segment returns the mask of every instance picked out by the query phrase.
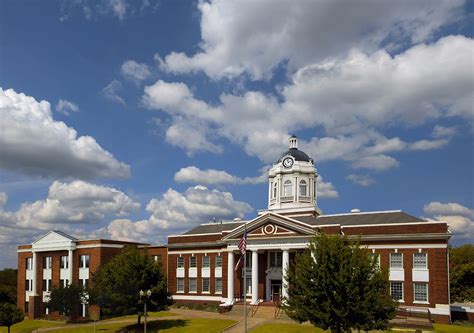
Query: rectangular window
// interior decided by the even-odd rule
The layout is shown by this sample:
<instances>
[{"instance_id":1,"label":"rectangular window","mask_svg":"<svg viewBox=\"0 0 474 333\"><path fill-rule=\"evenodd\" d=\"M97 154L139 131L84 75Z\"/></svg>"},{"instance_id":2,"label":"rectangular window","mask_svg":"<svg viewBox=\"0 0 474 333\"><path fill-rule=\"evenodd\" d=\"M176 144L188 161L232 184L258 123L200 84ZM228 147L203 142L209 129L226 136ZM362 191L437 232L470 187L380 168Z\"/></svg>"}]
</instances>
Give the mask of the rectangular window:
<instances>
[{"instance_id":1,"label":"rectangular window","mask_svg":"<svg viewBox=\"0 0 474 333\"><path fill-rule=\"evenodd\" d=\"M24 306L25 310L25 314L28 314L29 308L29 302L27 301L26 300Z\"/></svg>"},{"instance_id":2,"label":"rectangular window","mask_svg":"<svg viewBox=\"0 0 474 333\"><path fill-rule=\"evenodd\" d=\"M219 255L217 257L216 255L215 262L215 267L217 268L221 268L222 266L222 257L223 256Z\"/></svg>"},{"instance_id":3,"label":"rectangular window","mask_svg":"<svg viewBox=\"0 0 474 333\"><path fill-rule=\"evenodd\" d=\"M26 257L26 270L32 270L33 268L33 259L32 257L28 257L27 259Z\"/></svg>"},{"instance_id":4,"label":"rectangular window","mask_svg":"<svg viewBox=\"0 0 474 333\"><path fill-rule=\"evenodd\" d=\"M90 280L86 279L79 279L79 286L83 287L84 289L88 289L88 283L89 285L88 281Z\"/></svg>"},{"instance_id":5,"label":"rectangular window","mask_svg":"<svg viewBox=\"0 0 474 333\"><path fill-rule=\"evenodd\" d=\"M281 268L282 266L282 252L270 252L270 267L276 267Z\"/></svg>"},{"instance_id":6,"label":"rectangular window","mask_svg":"<svg viewBox=\"0 0 474 333\"><path fill-rule=\"evenodd\" d=\"M197 278L189 278L189 292L195 292L193 293L197 292Z\"/></svg>"},{"instance_id":7,"label":"rectangular window","mask_svg":"<svg viewBox=\"0 0 474 333\"><path fill-rule=\"evenodd\" d=\"M197 266L197 257L193 256L190 259L190 268L196 268Z\"/></svg>"},{"instance_id":8,"label":"rectangular window","mask_svg":"<svg viewBox=\"0 0 474 333\"><path fill-rule=\"evenodd\" d=\"M428 284L426 283L415 282L414 285L414 301L417 302L428 302Z\"/></svg>"},{"instance_id":9,"label":"rectangular window","mask_svg":"<svg viewBox=\"0 0 474 333\"><path fill-rule=\"evenodd\" d=\"M416 269L427 269L427 254L425 253L414 253L413 258L413 268Z\"/></svg>"},{"instance_id":10,"label":"rectangular window","mask_svg":"<svg viewBox=\"0 0 474 333\"><path fill-rule=\"evenodd\" d=\"M246 266L247 268L251 268L252 266L252 254L251 252L247 252L246 255Z\"/></svg>"},{"instance_id":11,"label":"rectangular window","mask_svg":"<svg viewBox=\"0 0 474 333\"><path fill-rule=\"evenodd\" d=\"M177 292L184 292L184 278L177 278Z\"/></svg>"},{"instance_id":12,"label":"rectangular window","mask_svg":"<svg viewBox=\"0 0 474 333\"><path fill-rule=\"evenodd\" d=\"M184 257L178 257L177 260L177 268L184 268L185 263L184 262Z\"/></svg>"},{"instance_id":13,"label":"rectangular window","mask_svg":"<svg viewBox=\"0 0 474 333\"><path fill-rule=\"evenodd\" d=\"M393 268L399 269L397 268L403 268L403 255L400 253L390 253L390 266L391 270Z\"/></svg>"},{"instance_id":14,"label":"rectangular window","mask_svg":"<svg viewBox=\"0 0 474 333\"><path fill-rule=\"evenodd\" d=\"M25 291L31 291L30 282L30 280L26 279L25 282Z\"/></svg>"},{"instance_id":15,"label":"rectangular window","mask_svg":"<svg viewBox=\"0 0 474 333\"><path fill-rule=\"evenodd\" d=\"M210 278L202 278L202 292L205 293L209 293L210 291Z\"/></svg>"},{"instance_id":16,"label":"rectangular window","mask_svg":"<svg viewBox=\"0 0 474 333\"><path fill-rule=\"evenodd\" d=\"M376 264L378 269L380 269L380 254L374 253L372 253L370 254L372 259L375 260Z\"/></svg>"},{"instance_id":17,"label":"rectangular window","mask_svg":"<svg viewBox=\"0 0 474 333\"><path fill-rule=\"evenodd\" d=\"M80 258L80 268L89 268L89 264L90 256L88 255L81 255Z\"/></svg>"},{"instance_id":18,"label":"rectangular window","mask_svg":"<svg viewBox=\"0 0 474 333\"><path fill-rule=\"evenodd\" d=\"M222 278L215 278L215 293L222 293Z\"/></svg>"},{"instance_id":19,"label":"rectangular window","mask_svg":"<svg viewBox=\"0 0 474 333\"><path fill-rule=\"evenodd\" d=\"M390 282L390 289L391 295L393 300L398 301L403 301L403 282L395 281L397 282Z\"/></svg>"},{"instance_id":20,"label":"rectangular window","mask_svg":"<svg viewBox=\"0 0 474 333\"><path fill-rule=\"evenodd\" d=\"M161 255L154 255L153 258L154 262L161 262Z\"/></svg>"},{"instance_id":21,"label":"rectangular window","mask_svg":"<svg viewBox=\"0 0 474 333\"><path fill-rule=\"evenodd\" d=\"M51 269L52 267L52 257L44 257L43 260L43 268L46 269Z\"/></svg>"},{"instance_id":22,"label":"rectangular window","mask_svg":"<svg viewBox=\"0 0 474 333\"><path fill-rule=\"evenodd\" d=\"M49 291L51 291L51 279L43 279L42 290L46 292Z\"/></svg>"},{"instance_id":23,"label":"rectangular window","mask_svg":"<svg viewBox=\"0 0 474 333\"><path fill-rule=\"evenodd\" d=\"M68 256L61 256L60 264L60 268L62 269L66 269L68 268L68 264L69 260Z\"/></svg>"},{"instance_id":24,"label":"rectangular window","mask_svg":"<svg viewBox=\"0 0 474 333\"><path fill-rule=\"evenodd\" d=\"M208 256L203 256L202 259L202 268L209 268L210 266L210 257Z\"/></svg>"}]
</instances>

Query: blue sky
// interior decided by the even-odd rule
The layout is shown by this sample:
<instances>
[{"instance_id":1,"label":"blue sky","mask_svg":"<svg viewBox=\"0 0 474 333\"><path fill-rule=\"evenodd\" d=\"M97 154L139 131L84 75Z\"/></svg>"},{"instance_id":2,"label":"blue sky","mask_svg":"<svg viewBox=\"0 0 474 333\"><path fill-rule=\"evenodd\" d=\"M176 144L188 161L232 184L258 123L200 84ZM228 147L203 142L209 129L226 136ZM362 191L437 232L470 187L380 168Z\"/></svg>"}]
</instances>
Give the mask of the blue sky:
<instances>
[{"instance_id":1,"label":"blue sky","mask_svg":"<svg viewBox=\"0 0 474 333\"><path fill-rule=\"evenodd\" d=\"M73 1L0 1L0 249L3 253L0 267L16 267L16 245L30 242L48 230L58 229L84 239L97 237L140 240L155 244L166 242L166 235L180 233L200 223L237 217L250 218L267 205L266 170L287 147L289 134L299 136L299 147L314 158L320 176L318 205L326 214L347 212L356 207L364 211L400 209L416 216L450 222L454 245L472 241L474 234L474 181L473 140L474 128L473 1L376 2L321 1L226 1L194 2L177 1L77 0Z\"/></svg>"}]
</instances>

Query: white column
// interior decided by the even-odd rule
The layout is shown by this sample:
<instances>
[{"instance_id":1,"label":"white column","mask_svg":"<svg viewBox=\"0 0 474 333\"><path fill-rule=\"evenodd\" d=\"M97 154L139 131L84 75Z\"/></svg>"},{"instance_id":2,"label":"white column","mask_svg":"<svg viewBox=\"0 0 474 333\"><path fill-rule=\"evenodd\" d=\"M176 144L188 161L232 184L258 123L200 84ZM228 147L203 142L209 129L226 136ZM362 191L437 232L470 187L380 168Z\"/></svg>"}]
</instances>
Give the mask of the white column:
<instances>
[{"instance_id":1,"label":"white column","mask_svg":"<svg viewBox=\"0 0 474 333\"><path fill-rule=\"evenodd\" d=\"M258 301L258 250L252 250L252 296L251 303L255 305Z\"/></svg>"},{"instance_id":2,"label":"white column","mask_svg":"<svg viewBox=\"0 0 474 333\"><path fill-rule=\"evenodd\" d=\"M234 293L234 253L231 251L228 252L227 273L227 280L228 278L227 285L227 304L231 305L233 303Z\"/></svg>"},{"instance_id":3,"label":"white column","mask_svg":"<svg viewBox=\"0 0 474 333\"><path fill-rule=\"evenodd\" d=\"M288 298L288 283L286 275L286 272L289 266L289 253L288 249L284 249L283 251L282 258L282 285L283 283L282 290L282 298Z\"/></svg>"},{"instance_id":4,"label":"white column","mask_svg":"<svg viewBox=\"0 0 474 333\"><path fill-rule=\"evenodd\" d=\"M37 295L37 274L37 253L33 251L33 272L32 291L33 295Z\"/></svg>"},{"instance_id":5,"label":"white column","mask_svg":"<svg viewBox=\"0 0 474 333\"><path fill-rule=\"evenodd\" d=\"M69 250L68 253L68 276L69 284L71 284L72 286L73 280L73 250Z\"/></svg>"}]
</instances>

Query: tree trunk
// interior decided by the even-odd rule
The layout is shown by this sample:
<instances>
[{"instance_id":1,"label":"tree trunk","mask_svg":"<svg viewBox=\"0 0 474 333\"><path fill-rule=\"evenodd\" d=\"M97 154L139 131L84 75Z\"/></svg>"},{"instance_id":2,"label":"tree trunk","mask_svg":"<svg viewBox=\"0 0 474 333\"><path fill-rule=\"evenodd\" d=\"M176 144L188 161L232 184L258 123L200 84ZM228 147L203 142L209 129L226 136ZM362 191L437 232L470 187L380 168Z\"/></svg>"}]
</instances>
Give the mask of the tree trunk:
<instances>
[{"instance_id":1,"label":"tree trunk","mask_svg":"<svg viewBox=\"0 0 474 333\"><path fill-rule=\"evenodd\" d=\"M138 323L136 324L140 325L141 317L143 315L139 314L138 315Z\"/></svg>"}]
</instances>

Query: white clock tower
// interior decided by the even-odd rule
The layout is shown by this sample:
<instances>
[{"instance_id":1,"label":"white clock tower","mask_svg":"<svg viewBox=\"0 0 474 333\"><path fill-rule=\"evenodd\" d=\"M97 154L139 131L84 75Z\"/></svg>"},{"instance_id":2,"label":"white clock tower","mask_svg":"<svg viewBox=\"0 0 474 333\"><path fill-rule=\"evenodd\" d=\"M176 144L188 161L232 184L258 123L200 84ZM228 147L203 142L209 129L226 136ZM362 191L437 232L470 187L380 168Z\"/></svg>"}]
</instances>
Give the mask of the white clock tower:
<instances>
[{"instance_id":1,"label":"white clock tower","mask_svg":"<svg viewBox=\"0 0 474 333\"><path fill-rule=\"evenodd\" d=\"M290 145L289 150L283 153L269 171L269 185L268 210L280 213L291 212L296 210L301 211L313 211L317 214L321 213L317 207L316 182L318 175L313 160L305 153L298 149L296 136L289 137Z\"/></svg>"}]
</instances>

